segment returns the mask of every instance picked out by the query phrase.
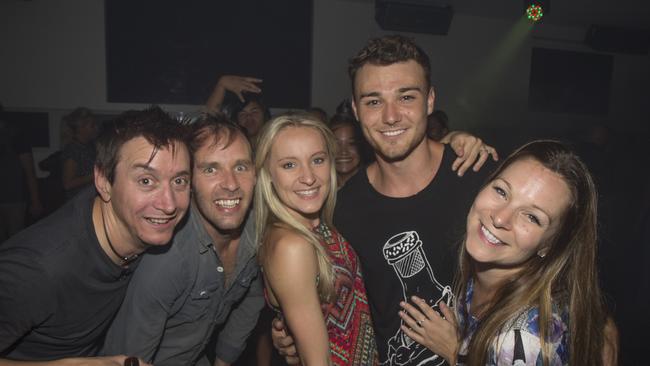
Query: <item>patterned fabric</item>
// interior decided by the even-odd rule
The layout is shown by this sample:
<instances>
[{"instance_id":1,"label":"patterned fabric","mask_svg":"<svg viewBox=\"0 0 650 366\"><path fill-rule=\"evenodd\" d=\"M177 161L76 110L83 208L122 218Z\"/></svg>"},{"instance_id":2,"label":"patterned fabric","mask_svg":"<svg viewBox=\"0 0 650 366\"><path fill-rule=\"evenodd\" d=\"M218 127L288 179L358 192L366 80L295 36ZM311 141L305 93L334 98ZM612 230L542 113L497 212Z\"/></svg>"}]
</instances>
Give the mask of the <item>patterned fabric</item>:
<instances>
[{"instance_id":1,"label":"patterned fabric","mask_svg":"<svg viewBox=\"0 0 650 366\"><path fill-rule=\"evenodd\" d=\"M494 366L499 365L543 365L538 320L540 310L536 307L529 307L524 309L511 319L503 328L490 348L486 365ZM569 334L568 311L566 307L560 308L554 304L552 312L552 322L547 342L550 346L551 352L550 356L550 366L568 365L569 359ZM468 352L468 347L472 336L479 326L479 320L470 315L470 306L473 294L473 281L469 280L465 297L459 301L458 317L460 329L465 329L466 321L470 321L467 325L467 334L463 337L458 358L462 361ZM464 365L460 361L458 365Z\"/></svg>"},{"instance_id":2,"label":"patterned fabric","mask_svg":"<svg viewBox=\"0 0 650 366\"><path fill-rule=\"evenodd\" d=\"M336 300L331 303L322 304L323 311L329 336L330 348L333 365L374 365L378 364L377 352L373 328L367 298L360 267L357 256L346 240L337 232L328 228L324 223L314 229L322 239L321 243L328 249L336 276L335 288L336 292Z\"/></svg>"}]
</instances>

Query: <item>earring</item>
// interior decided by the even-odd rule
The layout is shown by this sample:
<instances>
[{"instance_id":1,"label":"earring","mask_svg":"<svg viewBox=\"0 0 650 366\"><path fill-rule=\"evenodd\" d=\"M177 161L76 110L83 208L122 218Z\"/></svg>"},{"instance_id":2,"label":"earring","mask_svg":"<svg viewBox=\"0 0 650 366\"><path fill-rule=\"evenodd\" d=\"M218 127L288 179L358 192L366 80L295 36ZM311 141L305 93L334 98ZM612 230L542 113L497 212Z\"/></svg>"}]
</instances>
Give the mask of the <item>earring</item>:
<instances>
[{"instance_id":1,"label":"earring","mask_svg":"<svg viewBox=\"0 0 650 366\"><path fill-rule=\"evenodd\" d=\"M541 251L537 253L538 257L543 258L546 256L546 253L542 253Z\"/></svg>"}]
</instances>

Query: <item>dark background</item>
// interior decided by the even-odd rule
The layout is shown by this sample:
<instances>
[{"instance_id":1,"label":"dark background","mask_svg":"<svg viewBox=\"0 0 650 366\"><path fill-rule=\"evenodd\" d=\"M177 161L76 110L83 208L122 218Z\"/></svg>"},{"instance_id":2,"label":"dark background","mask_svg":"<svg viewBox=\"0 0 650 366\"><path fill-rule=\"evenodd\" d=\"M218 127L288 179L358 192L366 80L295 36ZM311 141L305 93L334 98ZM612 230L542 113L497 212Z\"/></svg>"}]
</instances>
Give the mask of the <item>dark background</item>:
<instances>
[{"instance_id":1,"label":"dark background","mask_svg":"<svg viewBox=\"0 0 650 366\"><path fill-rule=\"evenodd\" d=\"M112 0L105 2L108 102L174 104L203 104L220 74L255 76L264 80L265 100L269 105L285 108L304 108L309 106L311 92L312 0L289 0L185 1L181 2Z\"/></svg>"}]
</instances>

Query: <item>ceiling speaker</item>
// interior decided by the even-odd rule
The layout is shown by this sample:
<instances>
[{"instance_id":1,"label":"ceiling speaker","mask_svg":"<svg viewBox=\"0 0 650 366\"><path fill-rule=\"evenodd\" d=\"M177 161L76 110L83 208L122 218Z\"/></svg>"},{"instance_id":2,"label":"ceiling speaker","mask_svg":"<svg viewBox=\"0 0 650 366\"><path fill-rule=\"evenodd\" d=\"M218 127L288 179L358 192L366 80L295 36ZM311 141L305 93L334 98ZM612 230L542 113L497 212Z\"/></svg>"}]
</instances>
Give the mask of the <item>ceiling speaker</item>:
<instances>
[{"instance_id":1,"label":"ceiling speaker","mask_svg":"<svg viewBox=\"0 0 650 366\"><path fill-rule=\"evenodd\" d=\"M375 19L380 27L384 30L423 33L438 35L447 35L453 16L453 9L451 5L435 4L431 1L385 0L376 0L375 5Z\"/></svg>"}]
</instances>

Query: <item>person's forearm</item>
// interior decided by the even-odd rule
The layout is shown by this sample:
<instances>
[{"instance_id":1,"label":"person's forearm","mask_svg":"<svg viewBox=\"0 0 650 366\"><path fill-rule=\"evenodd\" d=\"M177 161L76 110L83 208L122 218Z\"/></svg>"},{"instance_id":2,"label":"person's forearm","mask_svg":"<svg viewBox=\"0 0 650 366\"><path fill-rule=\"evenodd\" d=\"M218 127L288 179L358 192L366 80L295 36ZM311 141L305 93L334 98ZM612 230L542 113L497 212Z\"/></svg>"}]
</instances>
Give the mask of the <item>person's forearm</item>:
<instances>
[{"instance_id":1,"label":"person's forearm","mask_svg":"<svg viewBox=\"0 0 650 366\"><path fill-rule=\"evenodd\" d=\"M206 107L207 112L214 112L219 111L224 100L226 91L220 84L217 84L206 102L205 109Z\"/></svg>"}]
</instances>

